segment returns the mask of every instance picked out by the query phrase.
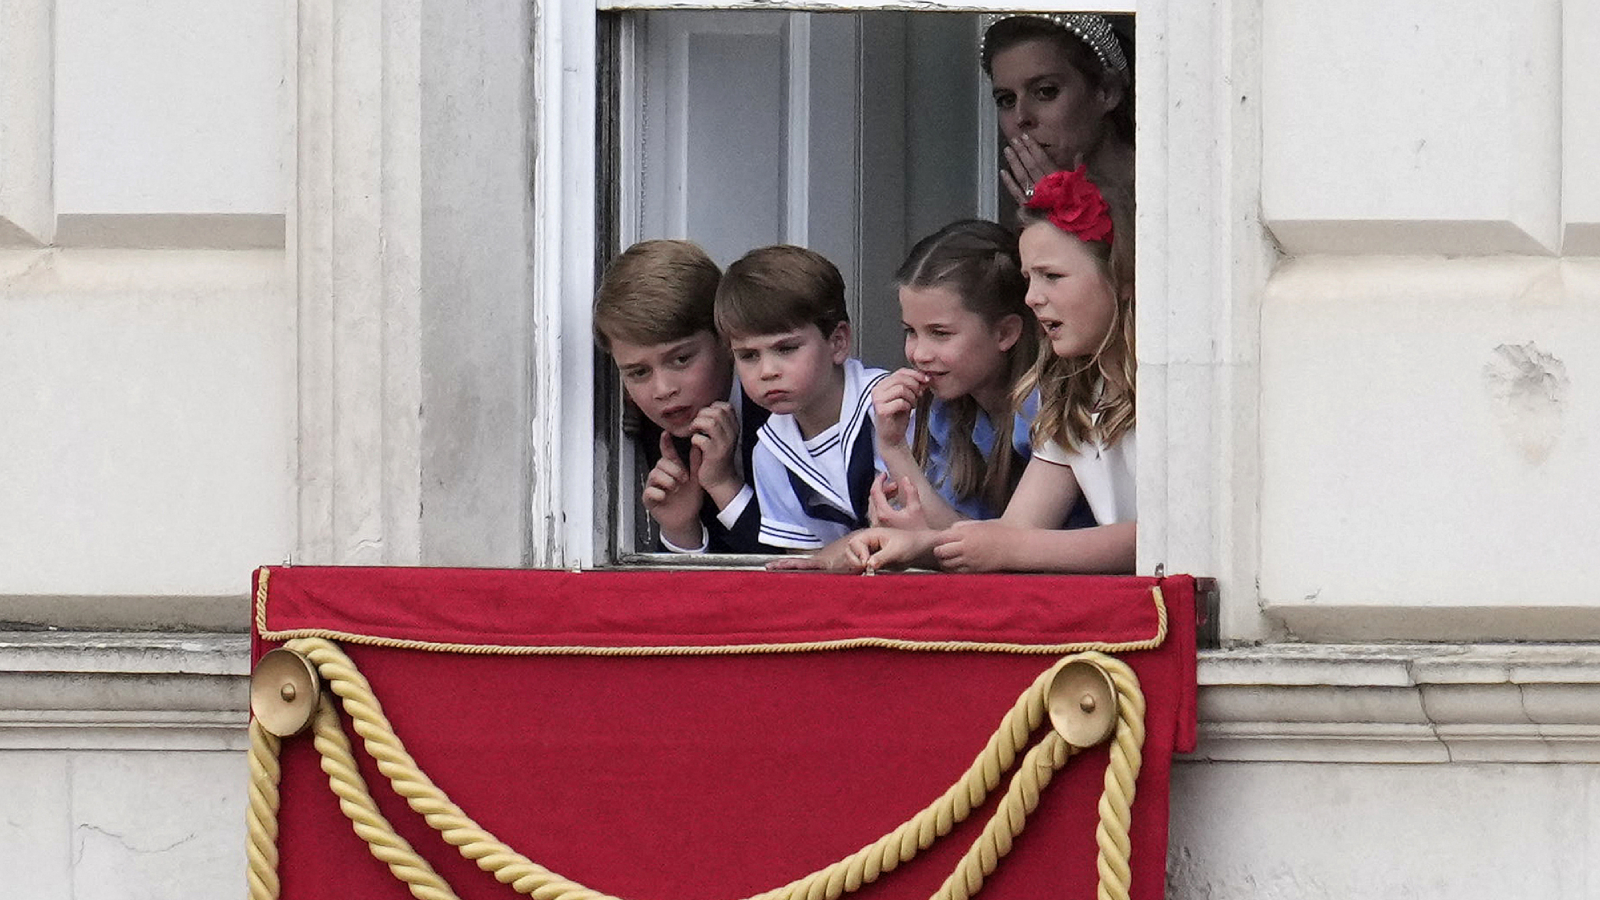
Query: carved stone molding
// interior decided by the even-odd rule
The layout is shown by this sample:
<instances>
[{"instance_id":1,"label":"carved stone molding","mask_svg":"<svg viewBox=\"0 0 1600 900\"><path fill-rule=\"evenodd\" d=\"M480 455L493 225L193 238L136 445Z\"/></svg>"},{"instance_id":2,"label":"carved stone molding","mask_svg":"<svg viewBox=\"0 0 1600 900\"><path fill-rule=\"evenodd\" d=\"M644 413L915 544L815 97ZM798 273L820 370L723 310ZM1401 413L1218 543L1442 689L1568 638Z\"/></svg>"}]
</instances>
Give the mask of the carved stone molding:
<instances>
[{"instance_id":1,"label":"carved stone molding","mask_svg":"<svg viewBox=\"0 0 1600 900\"><path fill-rule=\"evenodd\" d=\"M247 747L248 639L245 635L52 632L0 633L0 750L70 749L195 750L243 750Z\"/></svg>"},{"instance_id":2,"label":"carved stone molding","mask_svg":"<svg viewBox=\"0 0 1600 900\"><path fill-rule=\"evenodd\" d=\"M419 209L417 93L421 66L417 3L397 0L344 3L299 2L295 21L291 95L295 98L294 202L291 206L288 243L298 291L300 480L300 558L306 562L346 564L414 564L419 561L420 483L418 440L421 366L418 350Z\"/></svg>"},{"instance_id":3,"label":"carved stone molding","mask_svg":"<svg viewBox=\"0 0 1600 900\"><path fill-rule=\"evenodd\" d=\"M1373 763L1600 762L1600 647L1585 645L1359 645L1274 645L1203 653L1200 668L1201 743L1194 759L1215 760Z\"/></svg>"},{"instance_id":4,"label":"carved stone molding","mask_svg":"<svg viewBox=\"0 0 1600 900\"><path fill-rule=\"evenodd\" d=\"M519 565L528 562L531 377L531 190L529 8L509 0L468 5L412 0L367 0L331 4L303 0L294 5L289 93L295 130L288 245L298 298L299 475L300 495L298 561L309 563Z\"/></svg>"},{"instance_id":5,"label":"carved stone molding","mask_svg":"<svg viewBox=\"0 0 1600 900\"><path fill-rule=\"evenodd\" d=\"M1600 647L1581 645L1278 645L1203 652L1199 667L1201 742L1193 760L1259 762L1383 763L1567 763L1600 761ZM164 749L241 750L246 746L248 641L244 635L50 632L0 633L0 749Z\"/></svg>"}]
</instances>

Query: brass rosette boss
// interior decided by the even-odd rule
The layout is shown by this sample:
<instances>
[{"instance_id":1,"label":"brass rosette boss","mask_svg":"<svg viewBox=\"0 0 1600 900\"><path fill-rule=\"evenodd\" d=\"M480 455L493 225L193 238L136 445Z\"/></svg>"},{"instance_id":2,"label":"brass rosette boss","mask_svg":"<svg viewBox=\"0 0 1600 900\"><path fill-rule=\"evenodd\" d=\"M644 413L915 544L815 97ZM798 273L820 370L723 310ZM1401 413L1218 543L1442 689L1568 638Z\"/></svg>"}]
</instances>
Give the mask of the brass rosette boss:
<instances>
[{"instance_id":1,"label":"brass rosette boss","mask_svg":"<svg viewBox=\"0 0 1600 900\"><path fill-rule=\"evenodd\" d=\"M267 732L281 738L290 737L306 729L313 719L321 690L321 680L315 666L304 656L292 650L277 648L263 655L252 672L250 688L250 703L252 714Z\"/></svg>"},{"instance_id":2,"label":"brass rosette boss","mask_svg":"<svg viewBox=\"0 0 1600 900\"><path fill-rule=\"evenodd\" d=\"M1082 748L1098 745L1111 737L1116 728L1118 699L1115 687L1109 674L1099 666L1087 660L1076 660L1061 667L1052 680L1047 691L1047 710L1053 729L1071 745Z\"/></svg>"}]
</instances>

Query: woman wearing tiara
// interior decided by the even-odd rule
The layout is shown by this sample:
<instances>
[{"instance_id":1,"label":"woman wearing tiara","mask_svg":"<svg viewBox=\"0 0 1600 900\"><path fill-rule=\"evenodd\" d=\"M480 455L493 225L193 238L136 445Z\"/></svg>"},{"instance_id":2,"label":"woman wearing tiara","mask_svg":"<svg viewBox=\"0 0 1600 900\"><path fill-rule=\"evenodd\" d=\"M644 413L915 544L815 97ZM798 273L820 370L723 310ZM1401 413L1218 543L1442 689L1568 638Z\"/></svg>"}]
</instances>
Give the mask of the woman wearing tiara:
<instances>
[{"instance_id":1,"label":"woman wearing tiara","mask_svg":"<svg viewBox=\"0 0 1600 900\"><path fill-rule=\"evenodd\" d=\"M1100 187L1131 198L1133 181L1132 72L1125 49L1105 15L1085 13L1048 13L987 17L981 52L982 71L990 78L1001 133L1006 140L1000 179L1019 207L1024 206L1035 184L1050 172L1073 169L1081 160Z\"/></svg>"}]
</instances>

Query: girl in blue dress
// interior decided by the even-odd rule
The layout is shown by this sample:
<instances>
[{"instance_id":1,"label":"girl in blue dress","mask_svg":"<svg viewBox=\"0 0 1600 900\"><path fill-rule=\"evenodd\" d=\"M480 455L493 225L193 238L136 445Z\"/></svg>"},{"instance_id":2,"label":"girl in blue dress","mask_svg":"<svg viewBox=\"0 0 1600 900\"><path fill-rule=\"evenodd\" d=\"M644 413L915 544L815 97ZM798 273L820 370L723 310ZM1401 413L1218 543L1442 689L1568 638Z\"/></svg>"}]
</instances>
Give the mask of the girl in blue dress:
<instances>
[{"instance_id":1,"label":"girl in blue dress","mask_svg":"<svg viewBox=\"0 0 1600 900\"><path fill-rule=\"evenodd\" d=\"M945 529L874 528L851 534L839 556L868 570L909 565L936 566L947 571L1023 571L1127 574L1134 568L1137 533L1134 318L1134 277L1130 242L1132 198L1122 191L1103 192L1082 167L1051 173L1040 180L1023 208L1020 256L1029 285L1026 298L1050 350L1018 391L1037 385L1041 398L1034 428L1034 452L1002 517L995 521L960 521ZM1057 525L1077 500L1087 499L1098 526L1064 531Z\"/></svg>"},{"instance_id":2,"label":"girl in blue dress","mask_svg":"<svg viewBox=\"0 0 1600 900\"><path fill-rule=\"evenodd\" d=\"M996 518L1004 509L1031 455L1029 428L1038 403L1037 393L1017 398L1014 390L1039 357L1039 329L1025 302L1027 284L1020 267L1016 234L994 222L962 219L919 241L896 274L908 365L885 378L872 393L877 421L877 450L888 471L873 490L873 511L880 524L906 528L944 528L959 520Z\"/></svg>"}]
</instances>

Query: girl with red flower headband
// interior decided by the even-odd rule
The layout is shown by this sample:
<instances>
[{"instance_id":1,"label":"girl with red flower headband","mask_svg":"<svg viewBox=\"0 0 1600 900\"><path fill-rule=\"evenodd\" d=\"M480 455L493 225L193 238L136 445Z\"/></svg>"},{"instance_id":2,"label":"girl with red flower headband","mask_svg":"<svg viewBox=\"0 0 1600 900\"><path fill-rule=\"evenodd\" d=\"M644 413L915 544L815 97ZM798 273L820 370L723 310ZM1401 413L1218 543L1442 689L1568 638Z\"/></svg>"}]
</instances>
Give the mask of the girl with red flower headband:
<instances>
[{"instance_id":1,"label":"girl with red flower headband","mask_svg":"<svg viewBox=\"0 0 1600 900\"><path fill-rule=\"evenodd\" d=\"M1017 397L1038 389L1041 401L1032 428L1034 453L1001 519L992 521L961 521L942 531L870 529L850 537L849 554L868 570L930 562L951 571L1133 572L1135 556L1135 364L1133 330L1134 299L1131 254L1119 251L1118 237L1131 233L1131 202L1123 195L1105 196L1080 167L1050 174L1041 180L1021 213L1020 256L1028 286L1026 302L1036 316L1048 348L1033 372L1016 387ZM1086 498L1098 524L1094 528L1059 530L1080 495Z\"/></svg>"}]
</instances>

